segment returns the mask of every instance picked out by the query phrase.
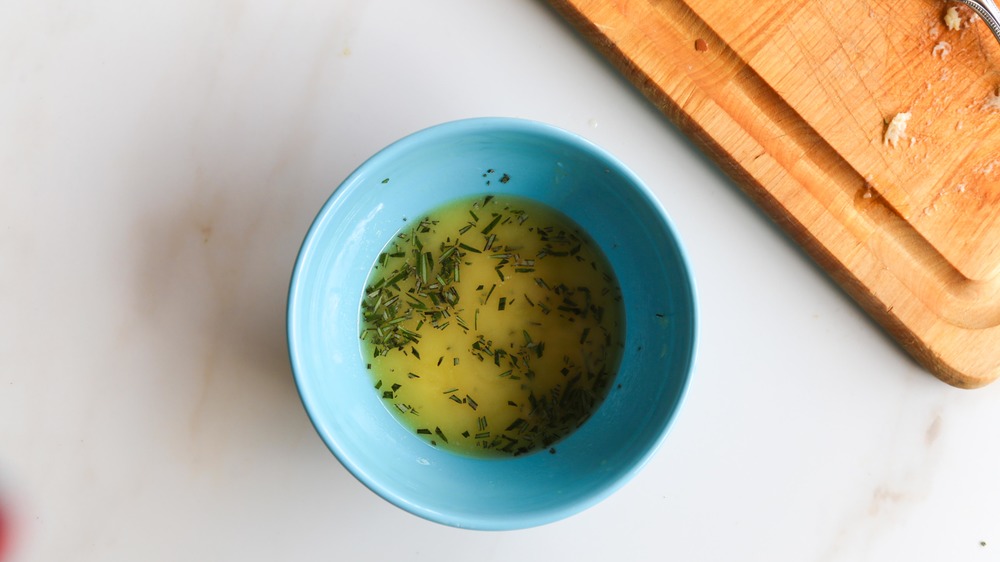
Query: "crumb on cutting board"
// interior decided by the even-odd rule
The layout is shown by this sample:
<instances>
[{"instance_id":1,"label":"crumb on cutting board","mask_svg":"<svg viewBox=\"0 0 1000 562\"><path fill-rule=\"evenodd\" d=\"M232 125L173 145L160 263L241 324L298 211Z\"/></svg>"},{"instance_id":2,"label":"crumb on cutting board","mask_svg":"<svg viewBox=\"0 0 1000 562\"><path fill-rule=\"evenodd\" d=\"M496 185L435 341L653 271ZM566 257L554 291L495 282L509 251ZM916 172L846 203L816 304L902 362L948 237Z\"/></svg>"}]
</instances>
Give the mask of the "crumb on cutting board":
<instances>
[{"instance_id":1,"label":"crumb on cutting board","mask_svg":"<svg viewBox=\"0 0 1000 562\"><path fill-rule=\"evenodd\" d=\"M952 48L951 44L946 41L940 41L933 47L932 52L932 56L937 56L943 59L951 54Z\"/></svg>"},{"instance_id":2,"label":"crumb on cutting board","mask_svg":"<svg viewBox=\"0 0 1000 562\"><path fill-rule=\"evenodd\" d=\"M865 179L863 187L864 191L862 195L862 199L871 199L876 197L874 180L872 175L867 175Z\"/></svg>"},{"instance_id":3,"label":"crumb on cutting board","mask_svg":"<svg viewBox=\"0 0 1000 562\"><path fill-rule=\"evenodd\" d=\"M907 125L912 115L908 111L896 114L888 124L884 136L883 143L886 147L891 144L893 148L896 148L900 139L905 138Z\"/></svg>"},{"instance_id":4,"label":"crumb on cutting board","mask_svg":"<svg viewBox=\"0 0 1000 562\"><path fill-rule=\"evenodd\" d=\"M996 88L998 89L993 94L989 94L985 100L982 108L984 111L993 110L1000 110L1000 88Z\"/></svg>"},{"instance_id":5,"label":"crumb on cutting board","mask_svg":"<svg viewBox=\"0 0 1000 562\"><path fill-rule=\"evenodd\" d=\"M961 29L962 21L956 6L950 6L946 11L943 18L944 23L949 30L957 30Z\"/></svg>"}]
</instances>

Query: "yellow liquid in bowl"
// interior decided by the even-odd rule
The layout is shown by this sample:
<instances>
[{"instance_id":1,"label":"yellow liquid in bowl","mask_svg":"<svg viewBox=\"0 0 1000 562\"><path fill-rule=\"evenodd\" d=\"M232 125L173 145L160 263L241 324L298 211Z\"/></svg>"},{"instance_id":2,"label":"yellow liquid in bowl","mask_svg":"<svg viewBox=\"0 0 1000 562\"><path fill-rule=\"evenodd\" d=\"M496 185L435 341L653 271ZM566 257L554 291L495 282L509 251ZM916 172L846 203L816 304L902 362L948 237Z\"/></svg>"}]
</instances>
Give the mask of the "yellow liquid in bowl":
<instances>
[{"instance_id":1,"label":"yellow liquid in bowl","mask_svg":"<svg viewBox=\"0 0 1000 562\"><path fill-rule=\"evenodd\" d=\"M620 287L610 265L598 246L571 220L548 206L524 198L486 196L453 202L426 215L398 233L380 255L368 279L361 312L362 350L376 391L386 406L404 425L433 446L472 456L517 456L548 448L583 424L604 400L616 375L624 343L625 321Z\"/></svg>"}]
</instances>

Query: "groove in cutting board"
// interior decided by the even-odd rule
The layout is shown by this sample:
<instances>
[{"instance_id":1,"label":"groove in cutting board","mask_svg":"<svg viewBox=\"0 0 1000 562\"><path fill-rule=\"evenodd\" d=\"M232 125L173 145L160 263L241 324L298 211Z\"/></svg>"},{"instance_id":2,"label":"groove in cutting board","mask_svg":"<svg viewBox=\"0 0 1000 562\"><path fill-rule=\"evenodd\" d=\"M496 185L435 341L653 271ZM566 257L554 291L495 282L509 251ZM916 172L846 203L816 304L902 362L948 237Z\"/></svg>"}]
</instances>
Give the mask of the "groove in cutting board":
<instances>
[{"instance_id":1,"label":"groove in cutting board","mask_svg":"<svg viewBox=\"0 0 1000 562\"><path fill-rule=\"evenodd\" d=\"M975 98L976 87L987 96L994 80L1000 86L1000 53L982 22L951 37L935 27L943 5L931 0L887 3L874 6L851 0L816 3L752 3L735 9L705 0L663 1L551 0L552 4L654 103L709 154L732 178L920 362L945 382L962 387L982 386L1000 376L1000 160L996 161L998 175L971 176L968 170L984 169L1000 152L1000 114L936 107L920 87L948 100ZM915 122L927 115L969 118L967 133L947 130L949 121L916 123L913 141L894 148L883 145L884 119L913 106ZM926 39L906 41L917 32L951 38L955 68L933 54ZM927 77L951 68L957 79L933 84ZM862 16L856 27L846 27L831 14ZM909 15L891 20L879 18L876 9Z\"/></svg>"}]
</instances>

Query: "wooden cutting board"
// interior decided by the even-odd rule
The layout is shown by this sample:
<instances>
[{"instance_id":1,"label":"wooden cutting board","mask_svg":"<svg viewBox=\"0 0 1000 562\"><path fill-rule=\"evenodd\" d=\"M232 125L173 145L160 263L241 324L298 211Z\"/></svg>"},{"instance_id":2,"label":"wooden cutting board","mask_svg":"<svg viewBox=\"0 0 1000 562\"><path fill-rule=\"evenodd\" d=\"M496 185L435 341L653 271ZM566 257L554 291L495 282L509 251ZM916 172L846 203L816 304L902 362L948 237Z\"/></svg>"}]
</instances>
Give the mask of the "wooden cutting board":
<instances>
[{"instance_id":1,"label":"wooden cutting board","mask_svg":"<svg viewBox=\"0 0 1000 562\"><path fill-rule=\"evenodd\" d=\"M1000 45L968 7L936 0L858 0L723 2L711 0L550 0L551 4L653 102L723 168L787 232L918 361L947 384L968 388L983 386L1000 377L1000 107L990 105L1000 86ZM895 146L884 142L889 123L899 113L911 114L904 135ZM961 29L948 29L944 16L954 6L961 20Z\"/></svg>"}]
</instances>

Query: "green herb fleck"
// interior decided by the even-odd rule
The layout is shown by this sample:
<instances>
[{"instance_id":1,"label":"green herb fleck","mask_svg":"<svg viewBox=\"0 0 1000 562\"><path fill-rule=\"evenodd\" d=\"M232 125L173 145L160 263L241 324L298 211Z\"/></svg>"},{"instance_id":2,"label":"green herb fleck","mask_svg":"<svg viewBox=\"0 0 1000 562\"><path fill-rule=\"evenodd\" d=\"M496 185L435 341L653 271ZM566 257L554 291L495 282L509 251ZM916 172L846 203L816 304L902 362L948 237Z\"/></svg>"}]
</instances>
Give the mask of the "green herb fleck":
<instances>
[{"instance_id":1,"label":"green herb fleck","mask_svg":"<svg viewBox=\"0 0 1000 562\"><path fill-rule=\"evenodd\" d=\"M495 214L493 220L480 232L484 235L488 235L499 222L503 218L502 214Z\"/></svg>"},{"instance_id":2,"label":"green herb fleck","mask_svg":"<svg viewBox=\"0 0 1000 562\"><path fill-rule=\"evenodd\" d=\"M482 251L473 247L470 246L464 243L459 243L458 246L463 249L470 252L477 253L477 254L482 253Z\"/></svg>"},{"instance_id":3,"label":"green herb fleck","mask_svg":"<svg viewBox=\"0 0 1000 562\"><path fill-rule=\"evenodd\" d=\"M436 427L435 430L435 434L439 437L447 444L448 440L443 432L440 428L441 427Z\"/></svg>"}]
</instances>

